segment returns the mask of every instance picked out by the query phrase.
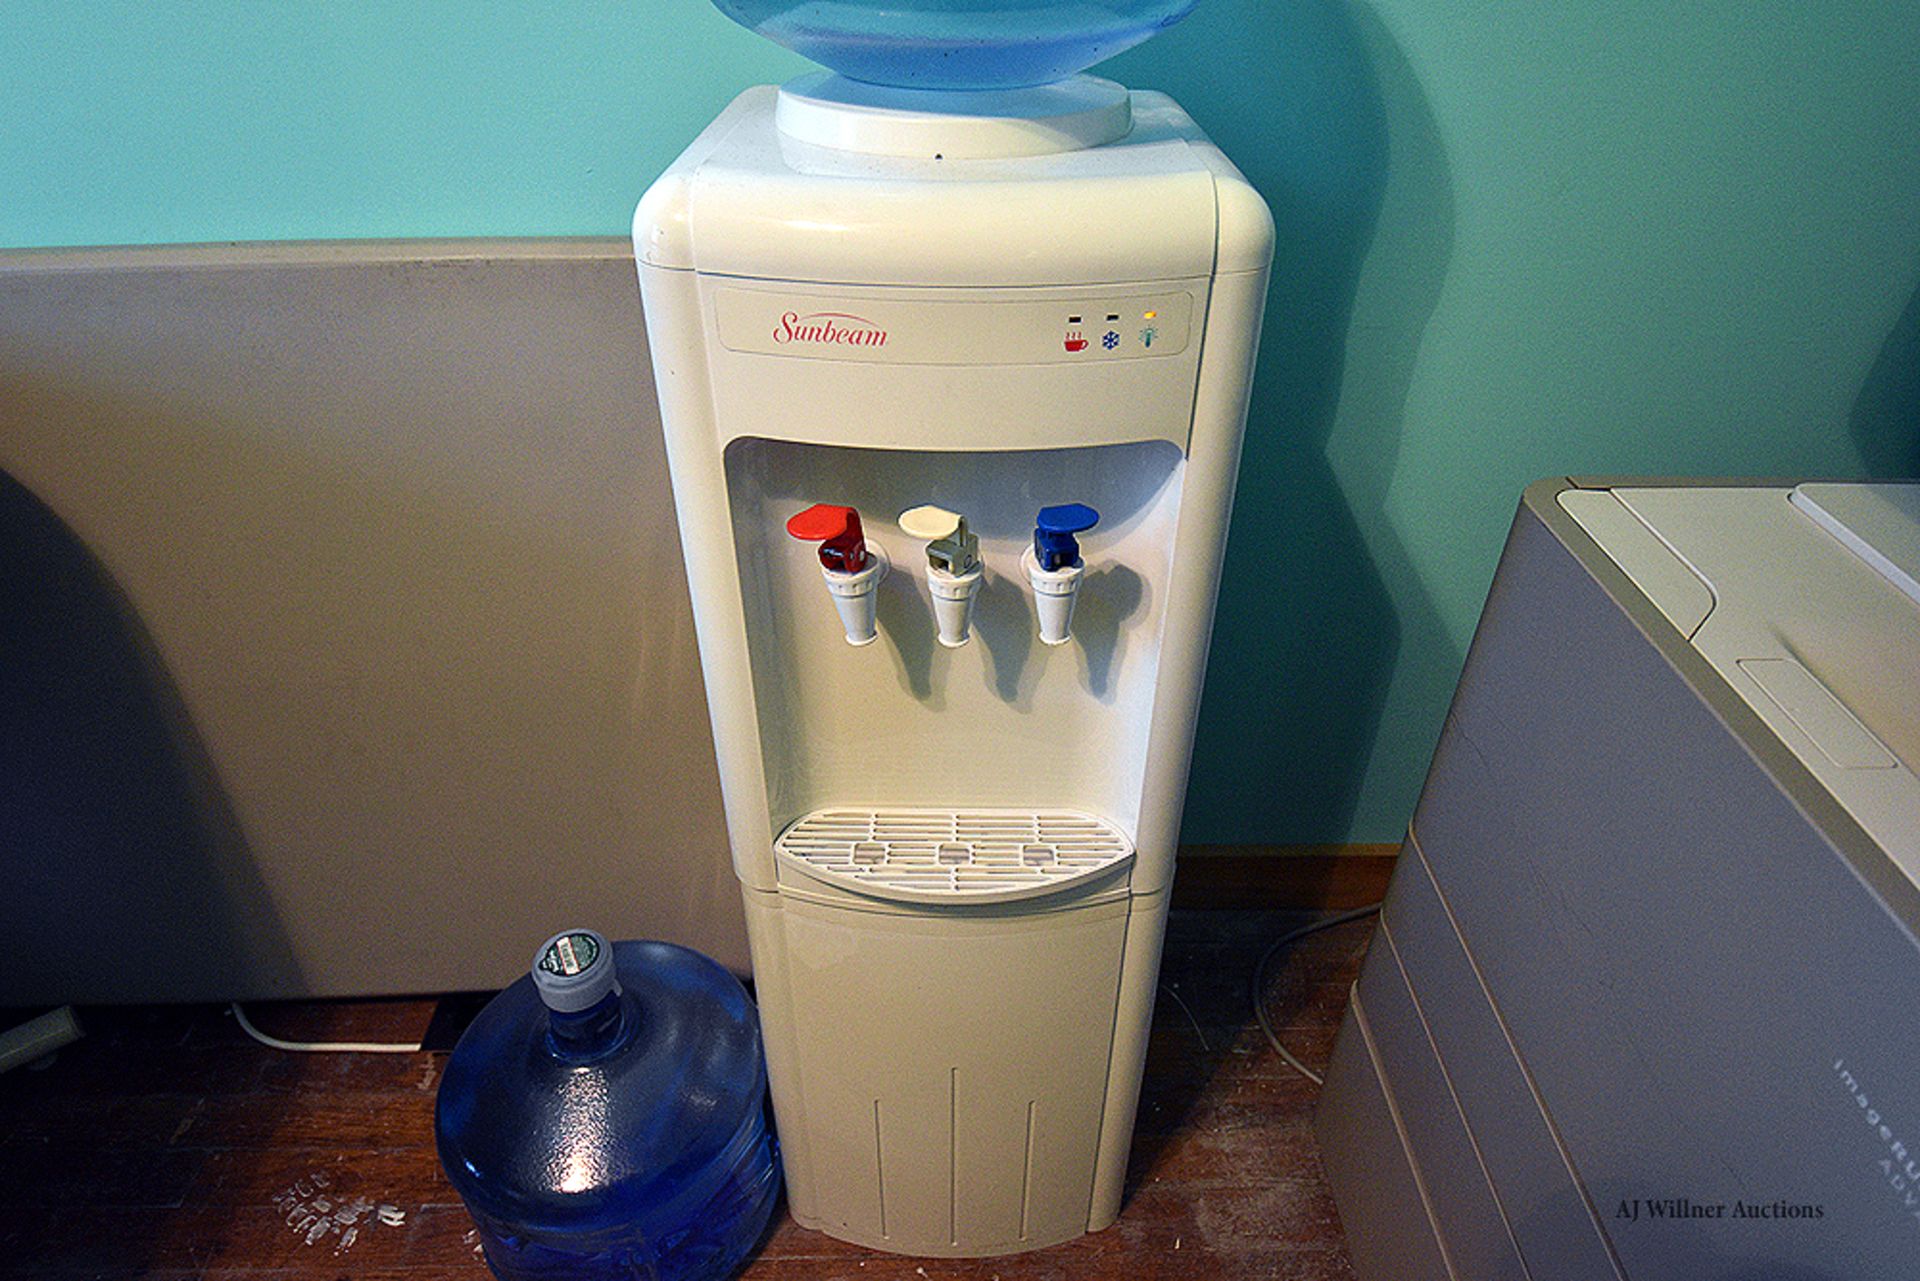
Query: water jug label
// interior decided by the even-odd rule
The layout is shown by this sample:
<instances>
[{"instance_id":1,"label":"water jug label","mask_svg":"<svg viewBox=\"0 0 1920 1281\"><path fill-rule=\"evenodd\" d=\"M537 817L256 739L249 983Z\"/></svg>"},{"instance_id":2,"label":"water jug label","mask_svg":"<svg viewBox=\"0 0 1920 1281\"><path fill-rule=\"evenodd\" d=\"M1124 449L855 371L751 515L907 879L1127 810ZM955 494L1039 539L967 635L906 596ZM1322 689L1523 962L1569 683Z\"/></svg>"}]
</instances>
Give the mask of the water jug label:
<instances>
[{"instance_id":1,"label":"water jug label","mask_svg":"<svg viewBox=\"0 0 1920 1281\"><path fill-rule=\"evenodd\" d=\"M591 934L575 933L560 936L551 943L540 959L539 968L550 973L569 977L583 972L591 967L598 955L599 944Z\"/></svg>"}]
</instances>

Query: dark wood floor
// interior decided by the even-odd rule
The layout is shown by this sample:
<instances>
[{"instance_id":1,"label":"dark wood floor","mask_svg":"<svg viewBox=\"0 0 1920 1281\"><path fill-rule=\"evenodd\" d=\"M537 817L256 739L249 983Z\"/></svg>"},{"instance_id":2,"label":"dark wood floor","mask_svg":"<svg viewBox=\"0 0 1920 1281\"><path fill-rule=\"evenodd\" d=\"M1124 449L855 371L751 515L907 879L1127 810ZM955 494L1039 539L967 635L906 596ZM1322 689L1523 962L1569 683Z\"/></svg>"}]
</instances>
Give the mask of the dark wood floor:
<instances>
[{"instance_id":1,"label":"dark wood floor","mask_svg":"<svg viewBox=\"0 0 1920 1281\"><path fill-rule=\"evenodd\" d=\"M252 1043L221 1008L82 1010L89 1036L44 1068L0 1075L0 1278L43 1281L135 1277L164 1281L484 1280L468 1221L434 1159L431 1119L440 1055L286 1054ZM1337 1214L1321 1178L1309 1119L1315 1087L1286 1068L1265 1044L1248 1008L1248 974L1264 944L1310 917L1271 911L1177 910L1172 916L1124 1212L1112 1229L1045 1252L981 1261L916 1260L872 1253L796 1227L783 1214L746 1275L751 1278L967 1279L1172 1278L1352 1281ZM1323 1064L1372 925L1362 921L1309 937L1276 961L1269 981L1270 1011L1292 1046L1308 1063ZM259 1008L256 1019L267 1031L294 1038L417 1039L432 1012L432 1002L354 1002Z\"/></svg>"}]
</instances>

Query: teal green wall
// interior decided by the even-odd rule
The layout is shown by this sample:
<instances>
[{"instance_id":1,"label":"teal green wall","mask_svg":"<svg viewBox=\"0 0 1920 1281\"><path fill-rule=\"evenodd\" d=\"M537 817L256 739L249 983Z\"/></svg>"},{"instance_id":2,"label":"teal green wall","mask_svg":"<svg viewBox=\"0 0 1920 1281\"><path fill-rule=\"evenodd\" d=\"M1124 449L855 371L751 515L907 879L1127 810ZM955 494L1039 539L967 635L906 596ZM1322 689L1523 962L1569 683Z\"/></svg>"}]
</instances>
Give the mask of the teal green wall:
<instances>
[{"instance_id":1,"label":"teal green wall","mask_svg":"<svg viewBox=\"0 0 1920 1281\"><path fill-rule=\"evenodd\" d=\"M464 235L625 234L638 192L743 85L791 77L809 65L733 24L702 0L3 0L0 14L0 246Z\"/></svg>"},{"instance_id":2,"label":"teal green wall","mask_svg":"<svg viewBox=\"0 0 1920 1281\"><path fill-rule=\"evenodd\" d=\"M1911 0L1814 0L1678 5L1659 0L1204 0L1194 18L1105 68L1132 85L1171 90L1243 166L1275 206L1281 242L1192 789L1187 836L1204 841L1392 840L1406 820L1520 487L1549 473L1915 474L1920 471L1920 34ZM741 85L791 76L804 64L729 24L701 0L524 3L225 0L130 3L13 0L0 8L0 246L291 238L622 233L638 191Z\"/></svg>"}]
</instances>

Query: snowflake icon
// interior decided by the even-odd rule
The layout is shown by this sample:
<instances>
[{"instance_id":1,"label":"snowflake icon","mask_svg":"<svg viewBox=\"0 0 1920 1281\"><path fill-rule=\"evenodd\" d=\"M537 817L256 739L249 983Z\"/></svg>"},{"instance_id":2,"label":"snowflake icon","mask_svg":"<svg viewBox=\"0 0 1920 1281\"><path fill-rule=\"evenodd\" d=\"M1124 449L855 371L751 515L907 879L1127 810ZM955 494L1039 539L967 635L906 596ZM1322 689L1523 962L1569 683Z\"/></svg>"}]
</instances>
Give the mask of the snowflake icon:
<instances>
[{"instance_id":1,"label":"snowflake icon","mask_svg":"<svg viewBox=\"0 0 1920 1281\"><path fill-rule=\"evenodd\" d=\"M1120 338L1117 332L1109 331L1102 337L1102 344L1105 349L1110 351L1115 349L1120 342Z\"/></svg>"}]
</instances>

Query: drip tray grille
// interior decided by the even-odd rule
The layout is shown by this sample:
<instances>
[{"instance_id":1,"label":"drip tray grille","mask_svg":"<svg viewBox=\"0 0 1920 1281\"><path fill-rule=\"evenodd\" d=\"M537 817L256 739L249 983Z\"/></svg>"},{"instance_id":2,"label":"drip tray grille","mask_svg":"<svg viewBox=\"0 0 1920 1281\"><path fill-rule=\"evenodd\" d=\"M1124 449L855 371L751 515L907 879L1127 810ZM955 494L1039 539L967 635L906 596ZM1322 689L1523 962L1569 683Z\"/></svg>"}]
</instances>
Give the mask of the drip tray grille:
<instances>
[{"instance_id":1,"label":"drip tray grille","mask_svg":"<svg viewBox=\"0 0 1920 1281\"><path fill-rule=\"evenodd\" d=\"M1036 897L1103 874L1127 863L1135 853L1131 841L1112 823L1082 812L1066 810L887 808L832 808L811 813L791 825L775 842L776 853L814 878L871 896L916 902L1005 901Z\"/></svg>"}]
</instances>

